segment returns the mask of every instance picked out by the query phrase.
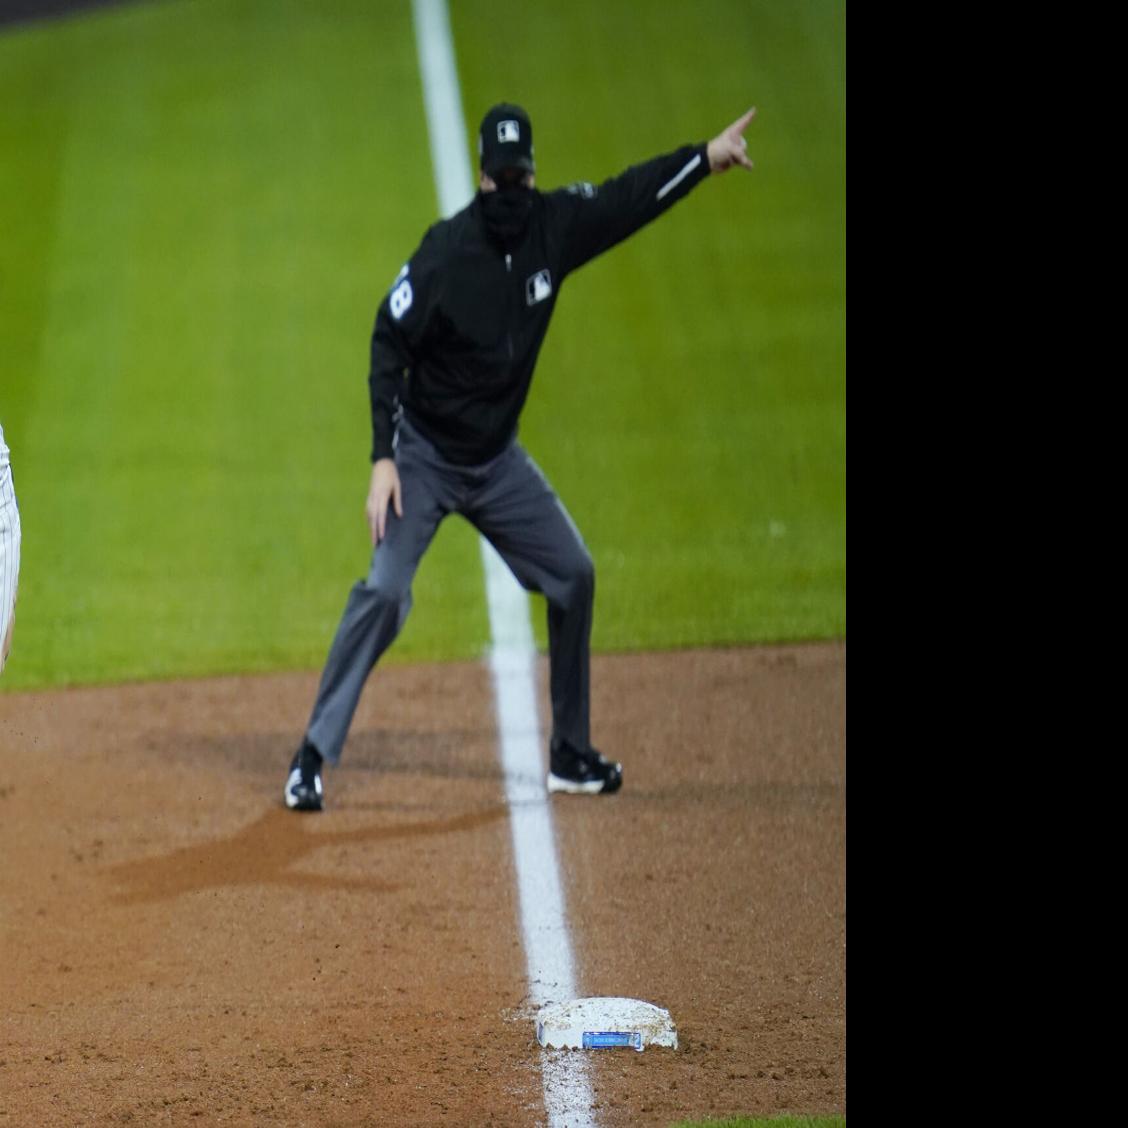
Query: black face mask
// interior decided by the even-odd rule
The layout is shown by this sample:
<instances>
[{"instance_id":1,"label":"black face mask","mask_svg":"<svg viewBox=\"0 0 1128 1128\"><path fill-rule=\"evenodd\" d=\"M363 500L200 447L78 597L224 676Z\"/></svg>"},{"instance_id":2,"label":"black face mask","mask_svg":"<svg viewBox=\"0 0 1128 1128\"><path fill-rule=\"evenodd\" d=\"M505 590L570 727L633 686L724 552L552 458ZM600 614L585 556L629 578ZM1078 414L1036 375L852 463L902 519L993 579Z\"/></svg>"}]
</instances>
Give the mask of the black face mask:
<instances>
[{"instance_id":1,"label":"black face mask","mask_svg":"<svg viewBox=\"0 0 1128 1128\"><path fill-rule=\"evenodd\" d=\"M533 189L518 184L493 191L480 193L481 205L487 229L491 237L506 247L514 246L523 235L531 215L533 204Z\"/></svg>"}]
</instances>

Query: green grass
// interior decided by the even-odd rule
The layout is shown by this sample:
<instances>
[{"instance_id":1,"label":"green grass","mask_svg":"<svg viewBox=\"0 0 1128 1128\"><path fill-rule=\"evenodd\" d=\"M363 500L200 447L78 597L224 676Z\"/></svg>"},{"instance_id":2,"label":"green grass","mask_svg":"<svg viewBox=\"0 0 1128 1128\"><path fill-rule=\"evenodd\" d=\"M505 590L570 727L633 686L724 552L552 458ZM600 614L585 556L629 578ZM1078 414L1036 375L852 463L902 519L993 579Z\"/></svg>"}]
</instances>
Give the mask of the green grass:
<instances>
[{"instance_id":1,"label":"green grass","mask_svg":"<svg viewBox=\"0 0 1128 1128\"><path fill-rule=\"evenodd\" d=\"M11 450L24 534L18 629L3 688L320 666L351 583L368 565L363 503L368 474L367 353L374 308L436 211L408 3L200 0L125 6L0 34L0 320L0 415ZM603 650L836 637L845 633L845 240L844 9L830 0L784 5L727 0L503 6L492 0L459 0L452 13L468 126L499 97L522 100L535 118L540 186L605 177L633 161L714 133L754 101L760 112L748 135L757 171L707 182L669 216L576 275L565 288L522 425L522 435L582 527L599 571L594 646ZM462 521L445 524L415 583L416 608L389 662L478 656L489 638L475 536Z\"/></svg>"},{"instance_id":2,"label":"green grass","mask_svg":"<svg viewBox=\"0 0 1128 1128\"><path fill-rule=\"evenodd\" d=\"M557 487L589 541L599 570L594 642L605 649L834 637L845 634L845 196L844 13L840 4L660 0L643 4L580 0L570 5L523 5L507 16L507 36L496 36L490 0L460 0L453 12L468 127L476 128L479 108L503 97L522 102L533 116L540 187L605 178L632 162L714 134L754 103L759 112L747 135L756 170L706 182L667 216L575 275L565 286L522 424L522 437Z\"/></svg>"},{"instance_id":3,"label":"green grass","mask_svg":"<svg viewBox=\"0 0 1128 1128\"><path fill-rule=\"evenodd\" d=\"M366 570L368 547L362 508L368 479L367 354L374 309L435 207L408 7L342 0L320 5L257 0L136 5L0 37L0 150L20 155L0 170L0 209L29 219L0 251L6 293L0 323L0 414L10 446L24 532L17 639L4 687L318 665L322 661L350 584ZM416 595L430 610L408 623L400 656L470 656L487 632L474 537L452 525L442 531L420 574Z\"/></svg>"},{"instance_id":4,"label":"green grass","mask_svg":"<svg viewBox=\"0 0 1128 1128\"><path fill-rule=\"evenodd\" d=\"M682 1121L670 1126L670 1128L845 1128L845 1117L834 1116L830 1117L781 1116L764 1119L739 1117L720 1120Z\"/></svg>"}]
</instances>

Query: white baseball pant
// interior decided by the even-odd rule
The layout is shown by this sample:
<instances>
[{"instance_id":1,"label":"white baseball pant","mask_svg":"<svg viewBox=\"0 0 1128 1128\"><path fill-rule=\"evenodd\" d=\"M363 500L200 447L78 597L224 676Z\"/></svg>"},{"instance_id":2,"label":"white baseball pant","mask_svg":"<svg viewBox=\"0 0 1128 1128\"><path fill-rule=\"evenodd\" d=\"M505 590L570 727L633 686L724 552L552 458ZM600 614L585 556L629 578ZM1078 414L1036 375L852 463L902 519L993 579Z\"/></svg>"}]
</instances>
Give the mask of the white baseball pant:
<instances>
[{"instance_id":1,"label":"white baseball pant","mask_svg":"<svg viewBox=\"0 0 1128 1128\"><path fill-rule=\"evenodd\" d=\"M11 646L19 575L21 532L20 517L13 486L8 447L5 443L2 426L0 426L0 673L5 666Z\"/></svg>"}]
</instances>

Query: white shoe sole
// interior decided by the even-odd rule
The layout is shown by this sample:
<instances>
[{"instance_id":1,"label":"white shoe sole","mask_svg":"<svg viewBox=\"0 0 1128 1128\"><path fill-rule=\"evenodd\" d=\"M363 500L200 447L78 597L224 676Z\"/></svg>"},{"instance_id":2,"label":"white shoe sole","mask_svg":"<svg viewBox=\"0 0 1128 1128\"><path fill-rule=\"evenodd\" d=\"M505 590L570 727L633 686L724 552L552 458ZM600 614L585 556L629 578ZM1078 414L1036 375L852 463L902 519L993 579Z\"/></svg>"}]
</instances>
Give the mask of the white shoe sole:
<instances>
[{"instance_id":1,"label":"white shoe sole","mask_svg":"<svg viewBox=\"0 0 1128 1128\"><path fill-rule=\"evenodd\" d=\"M581 783L558 776L550 772L547 776L547 788L549 793L558 792L570 794L599 794L603 789L605 781L597 780Z\"/></svg>"}]
</instances>

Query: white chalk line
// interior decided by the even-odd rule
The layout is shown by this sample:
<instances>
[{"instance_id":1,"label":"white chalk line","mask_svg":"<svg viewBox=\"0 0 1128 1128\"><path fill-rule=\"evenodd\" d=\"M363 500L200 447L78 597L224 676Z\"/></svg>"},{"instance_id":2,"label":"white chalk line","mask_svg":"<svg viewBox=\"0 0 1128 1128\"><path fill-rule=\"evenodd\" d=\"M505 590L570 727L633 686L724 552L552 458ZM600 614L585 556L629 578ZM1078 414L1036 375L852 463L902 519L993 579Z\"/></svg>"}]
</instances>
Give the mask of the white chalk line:
<instances>
[{"instance_id":1,"label":"white chalk line","mask_svg":"<svg viewBox=\"0 0 1128 1128\"><path fill-rule=\"evenodd\" d=\"M492 641L490 661L511 830L530 1000L535 1007L576 998L576 978L550 804L545 784L535 684L536 656L527 596L494 549L483 537L479 543L485 574ZM436 187L441 215L449 217L471 201L475 185L468 156L463 113L446 0L413 0L413 12ZM595 1128L592 1087L586 1059L580 1054L541 1050L541 1066L545 1106L551 1128Z\"/></svg>"}]
</instances>

